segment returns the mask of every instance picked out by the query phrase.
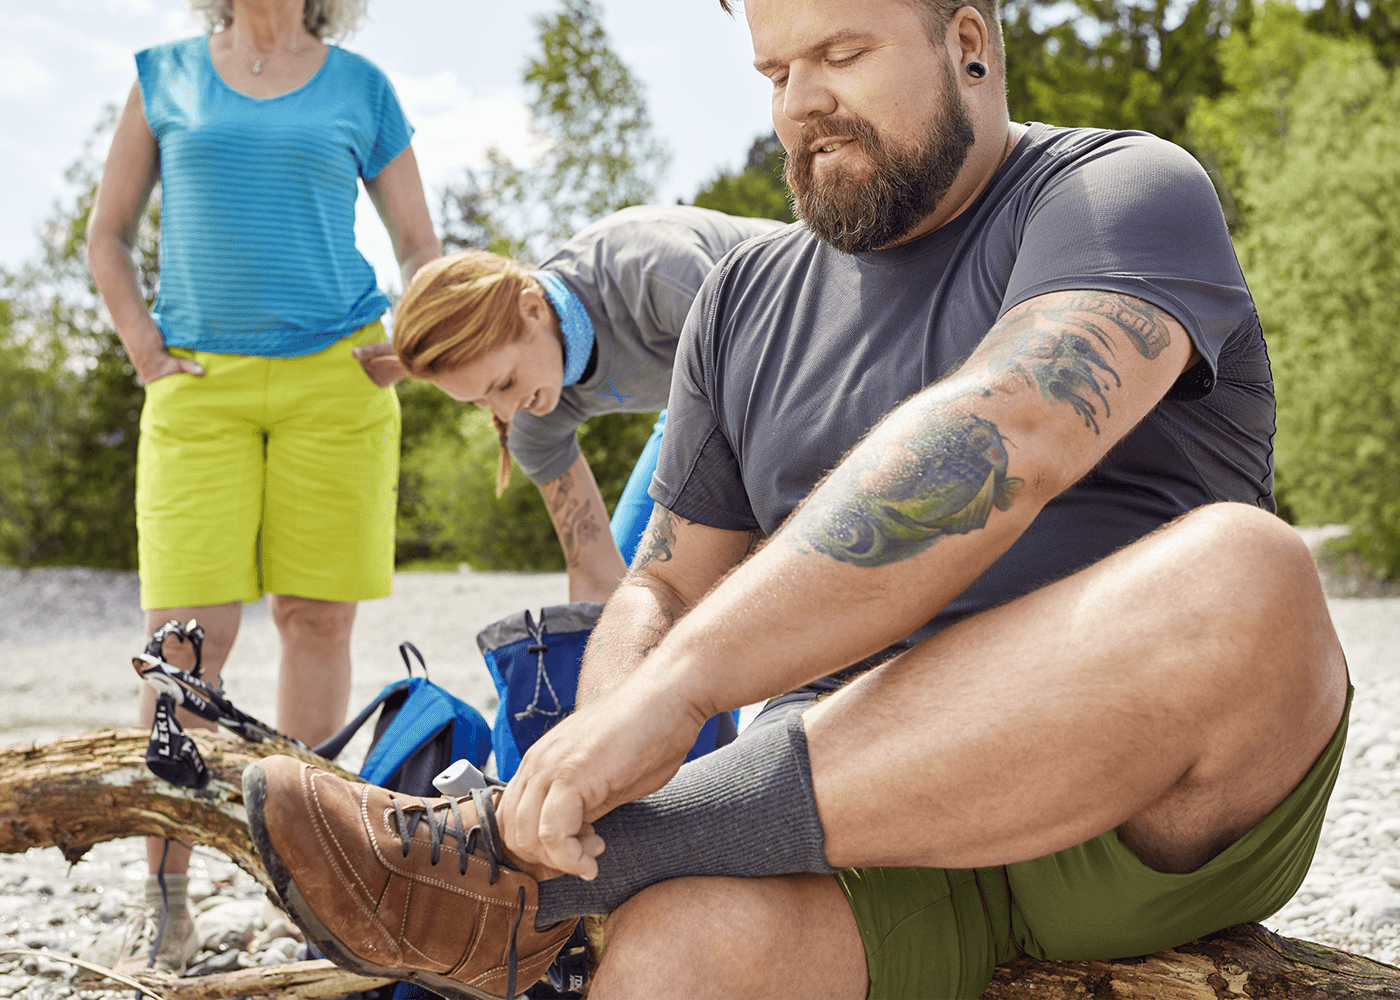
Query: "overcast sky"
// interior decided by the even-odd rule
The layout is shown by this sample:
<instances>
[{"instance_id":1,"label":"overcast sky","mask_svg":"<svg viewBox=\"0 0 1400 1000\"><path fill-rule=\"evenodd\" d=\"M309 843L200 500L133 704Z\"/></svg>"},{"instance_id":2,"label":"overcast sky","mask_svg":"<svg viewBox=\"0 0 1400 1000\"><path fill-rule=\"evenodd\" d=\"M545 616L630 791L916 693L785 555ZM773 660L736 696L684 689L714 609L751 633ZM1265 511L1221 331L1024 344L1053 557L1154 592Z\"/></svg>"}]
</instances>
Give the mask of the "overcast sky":
<instances>
[{"instance_id":1,"label":"overcast sky","mask_svg":"<svg viewBox=\"0 0 1400 1000\"><path fill-rule=\"evenodd\" d=\"M106 104L121 104L135 77L134 51L202 32L184 0L0 0L0 229L0 267L13 268L36 256L36 229L57 202L70 205L75 194L62 172L77 158ZM527 111L520 79L525 62L538 50L534 16L555 11L559 0L370 0L368 21L343 45L368 57L389 75L416 131L413 143L431 205L436 209L436 192L468 165L480 165L486 148L495 144L517 158L525 156ZM744 18L724 15L716 0L600 0L613 48L643 84L654 127L673 153L671 165L658 193L658 201L688 200L719 170L737 169L754 138L770 129L767 82L755 70ZM399 283L389 243L367 199L361 195L357 231L360 245L387 287Z\"/></svg>"}]
</instances>

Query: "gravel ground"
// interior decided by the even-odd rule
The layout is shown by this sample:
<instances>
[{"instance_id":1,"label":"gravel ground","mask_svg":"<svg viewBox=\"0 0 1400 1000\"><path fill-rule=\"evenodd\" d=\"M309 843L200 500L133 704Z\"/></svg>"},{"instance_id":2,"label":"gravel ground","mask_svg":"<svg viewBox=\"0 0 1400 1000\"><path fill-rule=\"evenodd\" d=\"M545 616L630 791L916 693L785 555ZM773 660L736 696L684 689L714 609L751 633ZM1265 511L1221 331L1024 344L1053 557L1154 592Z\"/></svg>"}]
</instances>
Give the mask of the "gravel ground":
<instances>
[{"instance_id":1,"label":"gravel ground","mask_svg":"<svg viewBox=\"0 0 1400 1000\"><path fill-rule=\"evenodd\" d=\"M1324 572L1332 615L1348 657L1356 693L1346 756L1311 872L1296 897L1266 924L1281 933L1325 943L1393 964L1400 962L1400 593L1393 587L1362 586ZM139 682L126 663L143 645L134 574L78 569L15 570L0 566L0 745L132 724ZM564 575L459 573L400 574L392 597L362 604L354 637L355 681L351 707L364 704L385 684L403 675L396 643L409 638L424 652L433 677L492 718L495 694L474 642L478 629L508 614L566 600ZM135 913L144 871L144 854L139 840L99 844L71 868L55 848L0 858L0 948L28 947L71 956L120 934ZM210 972L295 958L298 946L278 923L253 880L216 852L200 848L192 861L192 896L200 900L198 926L205 946L191 972ZM277 642L264 603L247 607L241 635L225 669L225 684L235 703L260 718L272 720ZM40 998L129 996L129 992L83 989L72 966L43 958L0 956L0 997ZM342 763L357 767L365 746L352 743ZM1335 531L1304 529L1311 544ZM1358 592L1389 596L1345 597Z\"/></svg>"}]
</instances>

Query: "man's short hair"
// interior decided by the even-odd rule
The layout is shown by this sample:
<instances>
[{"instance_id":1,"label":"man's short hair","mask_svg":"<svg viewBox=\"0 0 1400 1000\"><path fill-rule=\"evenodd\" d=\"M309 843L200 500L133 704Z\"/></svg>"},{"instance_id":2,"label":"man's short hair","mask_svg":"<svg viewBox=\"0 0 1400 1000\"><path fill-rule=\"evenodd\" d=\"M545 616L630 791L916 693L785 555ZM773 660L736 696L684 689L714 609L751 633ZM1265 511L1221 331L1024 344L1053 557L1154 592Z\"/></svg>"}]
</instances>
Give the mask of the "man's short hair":
<instances>
[{"instance_id":1,"label":"man's short hair","mask_svg":"<svg viewBox=\"0 0 1400 1000\"><path fill-rule=\"evenodd\" d=\"M932 43L940 44L948 24L956 12L964 6L971 6L981 14L988 27L992 51L997 62L1004 62L1004 53L1001 24L997 0L903 0L917 8L927 36ZM721 8L731 15L742 0L719 0Z\"/></svg>"}]
</instances>

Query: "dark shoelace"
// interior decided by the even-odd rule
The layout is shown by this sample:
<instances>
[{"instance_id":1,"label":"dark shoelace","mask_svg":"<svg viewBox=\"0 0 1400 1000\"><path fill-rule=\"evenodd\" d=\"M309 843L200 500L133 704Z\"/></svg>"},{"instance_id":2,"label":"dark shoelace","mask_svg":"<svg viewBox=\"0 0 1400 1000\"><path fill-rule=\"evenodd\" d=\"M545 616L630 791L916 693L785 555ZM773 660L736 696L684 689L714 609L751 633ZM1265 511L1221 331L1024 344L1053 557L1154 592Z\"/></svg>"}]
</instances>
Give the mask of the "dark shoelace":
<instances>
[{"instance_id":1,"label":"dark shoelace","mask_svg":"<svg viewBox=\"0 0 1400 1000\"><path fill-rule=\"evenodd\" d=\"M425 818L428 824L431 853L430 862L435 866L439 861L443 837L448 833L449 813L454 827L451 831L458 843L459 874L466 875L468 855L479 846L483 851L489 867L488 884L493 885L498 881L501 865L506 864L490 788L477 788L470 793L480 821L469 829L465 827L457 798L446 798L430 804L428 800L420 798L405 808L395 795L390 798L396 817L397 833L402 843L403 856L408 857L412 835ZM525 909L525 890L522 885L518 890L518 908L511 932L508 959L507 1000L514 999L518 968L517 934Z\"/></svg>"}]
</instances>

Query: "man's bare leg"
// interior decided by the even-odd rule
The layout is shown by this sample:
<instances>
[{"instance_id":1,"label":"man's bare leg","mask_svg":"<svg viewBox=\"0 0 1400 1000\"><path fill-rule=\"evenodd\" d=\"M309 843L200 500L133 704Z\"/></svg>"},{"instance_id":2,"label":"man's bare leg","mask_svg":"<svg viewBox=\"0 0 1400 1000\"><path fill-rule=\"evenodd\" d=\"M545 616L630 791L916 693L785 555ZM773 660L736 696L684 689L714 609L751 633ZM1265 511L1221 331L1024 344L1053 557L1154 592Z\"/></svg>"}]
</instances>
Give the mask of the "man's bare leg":
<instances>
[{"instance_id":1,"label":"man's bare leg","mask_svg":"<svg viewBox=\"0 0 1400 1000\"><path fill-rule=\"evenodd\" d=\"M632 997L686 1000L698 997L750 997L865 998L868 988L865 953L857 926L835 875L807 875L766 878L682 878L660 883L635 896L616 911L607 921L605 960L588 994L597 1000Z\"/></svg>"},{"instance_id":2,"label":"man's bare leg","mask_svg":"<svg viewBox=\"0 0 1400 1000\"><path fill-rule=\"evenodd\" d=\"M1270 515L1239 504L1201 509L1078 574L953 627L819 703L804 716L816 799L826 835L826 856L833 866L910 865L965 867L1006 863L1049 854L1116 828L1143 861L1163 871L1192 871L1271 812L1309 770L1339 724L1346 692L1345 665L1309 554L1290 527ZM726 996L761 995L779 952L739 950L767 939L754 928L776 919L770 934L815 935L852 917L831 877L800 876L825 881L835 891L805 896L797 906L783 878L756 880L714 917L697 920L673 882L639 893L611 922L599 996L626 996L722 975ZM808 995L848 995L833 988L849 973L849 948L799 949L800 972L832 986ZM712 882L723 891L730 880L685 880L685 887ZM742 960L718 971L721 953Z\"/></svg>"},{"instance_id":3,"label":"man's bare leg","mask_svg":"<svg viewBox=\"0 0 1400 1000\"><path fill-rule=\"evenodd\" d=\"M1163 871L1192 871L1264 818L1302 780L1336 730L1346 698L1346 668L1309 551L1286 522L1244 505L1214 505L1197 511L1078 574L959 624L854 683L804 715L818 811L822 818L828 859L834 866L887 864L967 868L1044 856L1116 828L1144 862ZM882 817L875 837L869 816Z\"/></svg>"}]
</instances>

